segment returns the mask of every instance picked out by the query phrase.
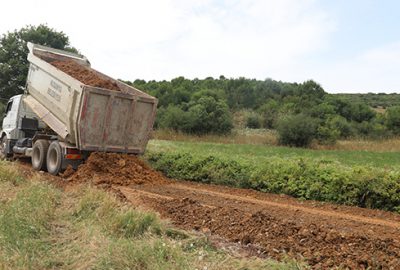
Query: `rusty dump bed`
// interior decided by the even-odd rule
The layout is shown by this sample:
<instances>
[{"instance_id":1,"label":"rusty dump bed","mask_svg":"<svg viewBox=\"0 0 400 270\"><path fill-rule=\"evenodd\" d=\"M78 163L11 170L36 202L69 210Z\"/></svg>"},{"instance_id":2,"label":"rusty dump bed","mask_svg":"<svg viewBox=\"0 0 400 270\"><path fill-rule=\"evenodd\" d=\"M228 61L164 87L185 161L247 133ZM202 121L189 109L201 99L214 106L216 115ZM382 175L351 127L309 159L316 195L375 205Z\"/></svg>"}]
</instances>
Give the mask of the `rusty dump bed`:
<instances>
[{"instance_id":1,"label":"rusty dump bed","mask_svg":"<svg viewBox=\"0 0 400 270\"><path fill-rule=\"evenodd\" d=\"M134 153L144 153L154 121L157 103L157 99L139 90L103 74L91 68L86 58L75 54L29 43L29 51L28 59L30 66L27 82L27 88L24 101L49 127L59 135L60 139L75 145L81 150Z\"/></svg>"}]
</instances>

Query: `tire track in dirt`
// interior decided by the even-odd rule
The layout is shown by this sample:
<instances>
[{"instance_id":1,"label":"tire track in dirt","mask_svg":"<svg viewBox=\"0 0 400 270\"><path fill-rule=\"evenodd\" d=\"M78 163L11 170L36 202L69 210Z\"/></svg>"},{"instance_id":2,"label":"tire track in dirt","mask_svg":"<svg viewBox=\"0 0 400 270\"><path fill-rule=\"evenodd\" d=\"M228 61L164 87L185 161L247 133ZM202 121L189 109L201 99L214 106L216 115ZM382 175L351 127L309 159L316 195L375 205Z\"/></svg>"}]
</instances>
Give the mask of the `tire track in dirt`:
<instances>
[{"instance_id":1,"label":"tire track in dirt","mask_svg":"<svg viewBox=\"0 0 400 270\"><path fill-rule=\"evenodd\" d=\"M318 216L324 216L351 220L359 222L385 226L391 227L396 229L400 229L400 222L395 222L387 221L382 219L374 218L366 218L366 217L331 211L327 211L315 209L307 207L296 206L289 204L285 204L277 202L262 200L249 197L240 197L233 195L220 192L213 191L202 189L197 189L180 184L176 184L178 185L174 185L175 188L189 190L197 192L201 192L213 196L217 196L232 200L237 200L245 202L270 206L277 207L294 211L300 211L304 212Z\"/></svg>"},{"instance_id":2,"label":"tire track in dirt","mask_svg":"<svg viewBox=\"0 0 400 270\"><path fill-rule=\"evenodd\" d=\"M315 269L325 269L339 266L352 269L382 268L387 269L400 269L400 223L397 215L389 213L394 218L386 220L382 218L365 216L372 210L353 207L353 214L336 210L329 209L332 205L327 205L326 209L319 207L315 208L311 205L300 205L284 198L277 200L273 197L263 193L256 196L249 196L249 191L216 186L172 181L161 185L138 185L126 187L118 187L128 200L158 211L162 216L170 219L176 225L184 229L191 229L220 236L230 241L240 243L245 247L258 247L258 255L281 259L287 256L299 259L303 259Z\"/></svg>"}]
</instances>

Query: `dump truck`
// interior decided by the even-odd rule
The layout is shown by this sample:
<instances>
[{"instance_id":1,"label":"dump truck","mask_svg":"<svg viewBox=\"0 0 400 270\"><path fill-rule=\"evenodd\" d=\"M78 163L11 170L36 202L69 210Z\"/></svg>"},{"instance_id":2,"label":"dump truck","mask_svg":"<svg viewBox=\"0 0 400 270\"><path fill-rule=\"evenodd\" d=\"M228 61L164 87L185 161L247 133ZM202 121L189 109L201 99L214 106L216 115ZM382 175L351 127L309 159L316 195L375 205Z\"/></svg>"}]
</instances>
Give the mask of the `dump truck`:
<instances>
[{"instance_id":1,"label":"dump truck","mask_svg":"<svg viewBox=\"0 0 400 270\"><path fill-rule=\"evenodd\" d=\"M43 170L55 175L63 171L70 165L75 169L94 151L134 154L142 154L145 150L154 122L157 104L157 99L133 87L112 78L92 68L86 57L76 54L35 44L28 43L28 52L29 70L24 94L11 97L7 104L2 124L0 154L4 157L31 157L32 167L36 170ZM79 66L86 72L90 72L90 76L106 81L116 86L117 90L86 84L77 76L73 76L56 67L54 62L63 63L72 63Z\"/></svg>"}]
</instances>

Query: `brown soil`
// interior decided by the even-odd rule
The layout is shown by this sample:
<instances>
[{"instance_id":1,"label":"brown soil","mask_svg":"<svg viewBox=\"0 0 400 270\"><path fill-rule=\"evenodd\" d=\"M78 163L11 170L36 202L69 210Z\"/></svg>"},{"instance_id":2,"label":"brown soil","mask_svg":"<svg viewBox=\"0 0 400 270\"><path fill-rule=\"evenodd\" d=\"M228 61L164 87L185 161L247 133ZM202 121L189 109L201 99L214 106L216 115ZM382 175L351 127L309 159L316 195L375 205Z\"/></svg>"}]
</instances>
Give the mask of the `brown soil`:
<instances>
[{"instance_id":1,"label":"brown soil","mask_svg":"<svg viewBox=\"0 0 400 270\"><path fill-rule=\"evenodd\" d=\"M55 61L51 62L52 65L83 83L84 84L96 87L108 89L110 90L121 91L119 87L116 82L111 80L100 77L95 71L90 68L83 66L72 60L66 61Z\"/></svg>"},{"instance_id":2,"label":"brown soil","mask_svg":"<svg viewBox=\"0 0 400 270\"><path fill-rule=\"evenodd\" d=\"M166 184L159 186L141 186L119 187L120 191L130 201L136 204L140 204L156 210L164 217L169 218L175 225L184 229L192 229L212 235L216 235L250 248L258 247L258 256L281 259L287 256L298 259L303 259L315 269L325 269L339 266L352 269L365 269L369 267L373 269L400 269L400 216L393 213L354 207L343 207L330 204L323 204L311 201L301 202L289 197L238 189L184 182L171 181Z\"/></svg>"},{"instance_id":3,"label":"brown soil","mask_svg":"<svg viewBox=\"0 0 400 270\"><path fill-rule=\"evenodd\" d=\"M120 185L124 186L134 184L140 185L141 184L160 184L165 181L164 177L159 173L153 170L135 156L115 153L92 153L86 162L79 166L78 170L67 179L73 182L90 182L96 185L108 186L113 185Z\"/></svg>"},{"instance_id":4,"label":"brown soil","mask_svg":"<svg viewBox=\"0 0 400 270\"><path fill-rule=\"evenodd\" d=\"M67 186L75 187L74 183L91 182L114 193L119 197L141 207L154 209L178 227L189 230L194 230L207 235L214 240L220 238L239 246L249 254L261 257L271 257L279 260L288 257L303 260L315 269L326 269L338 267L353 269L400 269L400 215L390 212L337 205L311 201L300 201L290 197L253 191L167 179L134 156L117 154L93 153L85 164L81 165L77 171L69 177L70 181L60 180Z\"/></svg>"}]
</instances>

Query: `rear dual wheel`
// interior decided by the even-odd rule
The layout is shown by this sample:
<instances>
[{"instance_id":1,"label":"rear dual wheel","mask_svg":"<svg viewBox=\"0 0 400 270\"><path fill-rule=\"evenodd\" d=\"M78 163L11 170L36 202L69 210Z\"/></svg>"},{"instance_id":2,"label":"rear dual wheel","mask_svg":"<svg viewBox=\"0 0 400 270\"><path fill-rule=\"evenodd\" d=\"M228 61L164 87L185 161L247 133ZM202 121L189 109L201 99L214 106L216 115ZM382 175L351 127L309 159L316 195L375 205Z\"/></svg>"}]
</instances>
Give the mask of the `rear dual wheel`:
<instances>
[{"instance_id":1,"label":"rear dual wheel","mask_svg":"<svg viewBox=\"0 0 400 270\"><path fill-rule=\"evenodd\" d=\"M33 169L37 170L38 171L42 170L45 171L47 166L46 161L47 157L47 153L49 146L49 141L40 139L35 142L33 146L31 160L32 165Z\"/></svg>"},{"instance_id":2,"label":"rear dual wheel","mask_svg":"<svg viewBox=\"0 0 400 270\"><path fill-rule=\"evenodd\" d=\"M50 145L47 154L47 170L50 174L57 175L61 170L63 156L62 153L62 149L60 145L57 141L53 141Z\"/></svg>"},{"instance_id":3,"label":"rear dual wheel","mask_svg":"<svg viewBox=\"0 0 400 270\"><path fill-rule=\"evenodd\" d=\"M62 161L63 156L62 155L62 149L58 141L54 141L50 143L46 140L37 140L34 144L32 151L32 158L31 156L32 167L36 170L41 171L39 170L47 171L51 174L56 175L61 171Z\"/></svg>"}]
</instances>

